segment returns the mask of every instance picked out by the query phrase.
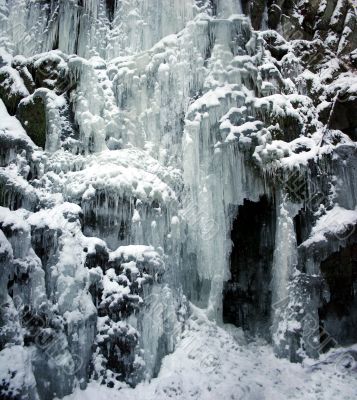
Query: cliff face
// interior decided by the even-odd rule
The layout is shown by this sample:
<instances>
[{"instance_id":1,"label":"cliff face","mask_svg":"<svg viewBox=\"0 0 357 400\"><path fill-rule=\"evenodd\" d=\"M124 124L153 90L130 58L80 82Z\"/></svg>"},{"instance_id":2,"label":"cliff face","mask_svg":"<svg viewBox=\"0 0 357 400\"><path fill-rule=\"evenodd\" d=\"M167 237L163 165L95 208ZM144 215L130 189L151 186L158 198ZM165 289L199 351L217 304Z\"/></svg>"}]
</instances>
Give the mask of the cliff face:
<instances>
[{"instance_id":1,"label":"cliff face","mask_svg":"<svg viewBox=\"0 0 357 400\"><path fill-rule=\"evenodd\" d=\"M284 37L290 40L295 40L302 39L311 41L314 40L320 40L324 42L325 46L335 54L343 58L345 62L350 63L355 66L355 52L357 44L356 23L356 4L352 1L346 0L304 1L264 1L242 1L244 13L250 14L253 28L257 30L262 29L269 29L276 30L283 33Z\"/></svg>"},{"instance_id":2,"label":"cliff face","mask_svg":"<svg viewBox=\"0 0 357 400\"><path fill-rule=\"evenodd\" d=\"M345 73L351 71L353 76L357 66L356 61L357 36L356 7L354 1L333 1L327 0L322 2L314 1L274 1L270 2L260 1L248 1L242 3L244 12L250 15L253 28L257 30L264 30L268 29L276 31L287 41L291 43L294 55L299 58L301 66L308 71L323 77L323 81L331 85L326 94L331 99L339 98L334 107L330 106L321 111L321 121L333 129L339 129L356 139L356 127L352 116L356 110L356 103L353 94L354 89L343 88L339 79ZM275 34L266 33L266 47L278 61L286 54L286 47L284 43L278 41ZM311 75L312 80L308 86L308 94L317 105L321 104L321 87L316 88ZM336 80L335 86L330 84ZM349 73L346 81L349 81Z\"/></svg>"},{"instance_id":3,"label":"cliff face","mask_svg":"<svg viewBox=\"0 0 357 400\"><path fill-rule=\"evenodd\" d=\"M327 349L356 344L357 226L357 121L357 49L356 8L351 0L299 1L156 1L5 1L0 2L0 262L1 266L0 361L10 366L0 370L1 398L46 399L68 395L78 387L85 389L89 381L114 389L132 387L163 372L163 399L174 386L177 397L185 383L165 383L165 370L179 372L189 346L188 360L206 365L191 344L206 339L214 352L208 364L219 363L221 371L230 371L234 357L243 347L247 365L255 368L247 341L263 338L276 356L299 362L320 357ZM171 352L176 367L161 362ZM224 343L221 360L219 343ZM257 349L268 357L267 349Z\"/></svg>"}]
</instances>

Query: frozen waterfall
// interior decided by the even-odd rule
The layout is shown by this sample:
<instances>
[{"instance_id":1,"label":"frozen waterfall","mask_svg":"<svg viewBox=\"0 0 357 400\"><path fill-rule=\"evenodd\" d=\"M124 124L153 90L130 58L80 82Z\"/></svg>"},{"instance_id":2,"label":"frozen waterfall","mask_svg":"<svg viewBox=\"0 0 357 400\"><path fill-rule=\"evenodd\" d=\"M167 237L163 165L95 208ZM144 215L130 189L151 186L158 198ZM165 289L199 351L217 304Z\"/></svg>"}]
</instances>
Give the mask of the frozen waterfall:
<instances>
[{"instance_id":1,"label":"frozen waterfall","mask_svg":"<svg viewBox=\"0 0 357 400\"><path fill-rule=\"evenodd\" d=\"M357 76L330 51L317 59L319 38L296 38L290 41L278 34L286 29L282 19L276 29L272 25L280 6L235 0L0 0L0 262L1 266L0 355L0 398L39 400L61 398L97 385L117 393L139 393L147 382L159 382L156 391L163 398L189 398L181 383L170 381L161 394L160 384L186 359L209 368L207 374L230 369L219 356L220 349L230 363L228 345L236 352L245 351L247 365L261 339L280 369L287 361L311 363L332 348L357 344L356 327L357 284L356 253L357 196L355 128L333 125L336 105L352 103L357 90ZM192 399L216 398L198 394L201 389L187 389ZM258 23L271 30L253 30L258 13L265 20ZM240 387L236 392L244 399L252 398ZM212 347L202 351L200 341Z\"/></svg>"}]
</instances>

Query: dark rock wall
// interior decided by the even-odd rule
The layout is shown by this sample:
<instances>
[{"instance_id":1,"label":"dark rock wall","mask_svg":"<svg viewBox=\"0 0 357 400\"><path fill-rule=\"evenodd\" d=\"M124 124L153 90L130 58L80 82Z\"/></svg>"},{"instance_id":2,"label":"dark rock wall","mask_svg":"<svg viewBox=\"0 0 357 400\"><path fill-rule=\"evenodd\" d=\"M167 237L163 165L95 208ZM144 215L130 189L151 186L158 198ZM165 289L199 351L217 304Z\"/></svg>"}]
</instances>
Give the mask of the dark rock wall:
<instances>
[{"instance_id":1,"label":"dark rock wall","mask_svg":"<svg viewBox=\"0 0 357 400\"><path fill-rule=\"evenodd\" d=\"M356 28L357 19L356 12L356 6L352 0L343 0L342 2L335 0L328 0L324 3L314 0L297 2L290 0L242 0L243 9L246 14L250 15L254 29L259 30L266 24L267 28L282 32L284 37L290 40L302 39L307 40L320 39L334 52L340 55L345 60L356 66L357 31ZM267 13L267 21L264 21L265 16L264 9Z\"/></svg>"},{"instance_id":2,"label":"dark rock wall","mask_svg":"<svg viewBox=\"0 0 357 400\"><path fill-rule=\"evenodd\" d=\"M319 309L319 314L322 327L333 337L338 338L339 345L349 345L357 342L357 332L356 328L357 324L357 244L355 243L343 248L339 251L333 253L325 260L321 264L321 271L324 278L325 288L321 306Z\"/></svg>"}]
</instances>

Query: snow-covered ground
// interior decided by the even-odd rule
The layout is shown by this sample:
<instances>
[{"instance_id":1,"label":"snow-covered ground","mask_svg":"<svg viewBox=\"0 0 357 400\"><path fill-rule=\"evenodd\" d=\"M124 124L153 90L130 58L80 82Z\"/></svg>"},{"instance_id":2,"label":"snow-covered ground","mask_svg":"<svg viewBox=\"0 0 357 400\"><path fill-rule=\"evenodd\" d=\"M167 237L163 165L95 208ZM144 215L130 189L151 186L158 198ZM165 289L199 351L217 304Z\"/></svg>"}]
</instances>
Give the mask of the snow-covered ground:
<instances>
[{"instance_id":1,"label":"snow-covered ground","mask_svg":"<svg viewBox=\"0 0 357 400\"><path fill-rule=\"evenodd\" d=\"M357 398L357 346L347 349L332 350L317 360L308 359L303 364L294 364L285 359L276 358L270 346L262 342L247 342L239 329L229 325L220 326L208 320L202 311L195 309L178 347L174 353L165 357L158 377L149 382L138 385L135 389L127 388L117 391L92 382L88 386L86 390L77 389L73 394L64 399L69 400L133 400L197 399L208 400L225 399L240 400L283 400L287 399L322 400L351 400Z\"/></svg>"}]
</instances>

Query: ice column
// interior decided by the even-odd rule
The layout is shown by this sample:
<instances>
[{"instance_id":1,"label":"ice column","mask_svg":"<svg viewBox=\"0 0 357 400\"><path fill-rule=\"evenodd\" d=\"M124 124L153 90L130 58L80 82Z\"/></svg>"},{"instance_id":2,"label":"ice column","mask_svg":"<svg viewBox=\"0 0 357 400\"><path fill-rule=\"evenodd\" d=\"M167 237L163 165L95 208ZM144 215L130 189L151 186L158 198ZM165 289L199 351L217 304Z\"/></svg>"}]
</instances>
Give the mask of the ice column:
<instances>
[{"instance_id":1,"label":"ice column","mask_svg":"<svg viewBox=\"0 0 357 400\"><path fill-rule=\"evenodd\" d=\"M276 244L274 253L271 285L272 293L272 331L273 341L278 349L281 343L284 343L284 338L279 336L279 332L283 333L288 329L283 325L289 323L286 311L290 300L289 282L290 282L297 264L297 245L293 217L298 211L297 206L289 202L286 197L280 194L281 199L277 204L277 221L275 241Z\"/></svg>"},{"instance_id":2,"label":"ice column","mask_svg":"<svg viewBox=\"0 0 357 400\"><path fill-rule=\"evenodd\" d=\"M230 16L234 14L242 14L242 10L241 1L239 0L218 0L217 10L217 14L218 18L227 18Z\"/></svg>"}]
</instances>

